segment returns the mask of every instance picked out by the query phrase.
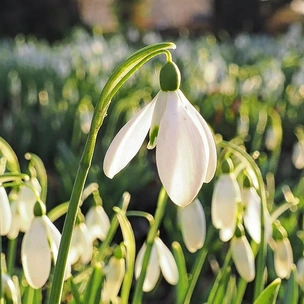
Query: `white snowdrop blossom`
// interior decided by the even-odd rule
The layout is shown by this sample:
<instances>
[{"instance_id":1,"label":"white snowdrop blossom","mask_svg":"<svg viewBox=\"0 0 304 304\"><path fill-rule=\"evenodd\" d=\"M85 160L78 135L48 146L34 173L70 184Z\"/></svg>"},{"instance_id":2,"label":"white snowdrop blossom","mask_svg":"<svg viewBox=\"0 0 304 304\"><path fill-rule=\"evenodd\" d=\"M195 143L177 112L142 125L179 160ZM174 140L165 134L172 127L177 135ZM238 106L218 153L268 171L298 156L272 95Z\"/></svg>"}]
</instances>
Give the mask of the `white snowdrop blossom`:
<instances>
[{"instance_id":1,"label":"white snowdrop blossom","mask_svg":"<svg viewBox=\"0 0 304 304\"><path fill-rule=\"evenodd\" d=\"M241 277L248 282L254 281L253 280L255 276L255 265L253 252L247 239L244 235L243 235L239 237L235 236L232 238L230 246L231 246L232 253L232 257L237 270Z\"/></svg>"},{"instance_id":2,"label":"white snowdrop blossom","mask_svg":"<svg viewBox=\"0 0 304 304\"><path fill-rule=\"evenodd\" d=\"M7 235L11 226L12 220L12 214L8 197L7 193L4 187L0 184L0 232L1 236Z\"/></svg>"},{"instance_id":3,"label":"white snowdrop blossom","mask_svg":"<svg viewBox=\"0 0 304 304\"><path fill-rule=\"evenodd\" d=\"M191 104L180 90L178 85L173 89L161 90L151 102L140 111L121 129L112 142L105 156L103 167L105 174L111 179L126 166L136 154L142 145L150 128L149 139L148 149L156 148L156 163L160 179L170 198L174 203L180 206L186 206L194 200L198 193L204 182L208 182L213 178L216 168L217 157L215 144L213 136L206 122L195 108Z\"/></svg>"},{"instance_id":4,"label":"white snowdrop blossom","mask_svg":"<svg viewBox=\"0 0 304 304\"><path fill-rule=\"evenodd\" d=\"M8 303L17 304L21 303L18 296L19 293L17 288L12 279L8 274L4 273L3 272L1 276L2 278L2 289L4 301L4 303Z\"/></svg>"},{"instance_id":5,"label":"white snowdrop blossom","mask_svg":"<svg viewBox=\"0 0 304 304\"><path fill-rule=\"evenodd\" d=\"M112 256L104 270L105 274L105 279L102 291L102 303L117 303L117 298L125 273L125 261L123 258L119 259L114 256Z\"/></svg>"},{"instance_id":6,"label":"white snowdrop blossom","mask_svg":"<svg viewBox=\"0 0 304 304\"><path fill-rule=\"evenodd\" d=\"M51 268L52 257L55 263L56 263L61 236L59 231L49 219L46 215L38 216L33 218L30 228L25 234L22 242L21 251L21 259L25 276L26 279L30 286L36 289L40 288L45 284L49 277ZM70 272L70 267L68 263L66 273L66 279Z\"/></svg>"},{"instance_id":7,"label":"white snowdrop blossom","mask_svg":"<svg viewBox=\"0 0 304 304\"><path fill-rule=\"evenodd\" d=\"M283 238L275 241L275 245L273 249L274 251L274 264L276 273L280 279L288 278L287 279L289 278L293 263L293 254L291 245L289 239L286 237Z\"/></svg>"},{"instance_id":8,"label":"white snowdrop blossom","mask_svg":"<svg viewBox=\"0 0 304 304\"><path fill-rule=\"evenodd\" d=\"M233 173L223 173L218 179L215 185L212 200L211 210L212 222L215 228L220 229L220 239L225 242L230 240L234 234L235 229L237 220L238 202L242 201L241 200L241 195L239 186Z\"/></svg>"},{"instance_id":9,"label":"white snowdrop blossom","mask_svg":"<svg viewBox=\"0 0 304 304\"><path fill-rule=\"evenodd\" d=\"M300 140L295 144L293 148L292 159L294 166L298 169L303 169L304 167L304 140Z\"/></svg>"},{"instance_id":10,"label":"white snowdrop blossom","mask_svg":"<svg viewBox=\"0 0 304 304\"><path fill-rule=\"evenodd\" d=\"M183 239L186 246L189 251L193 253L199 249L203 247L205 241L206 233L206 222L204 210L201 203L197 198L192 203L184 207L180 207L178 211L178 216L182 234Z\"/></svg>"},{"instance_id":11,"label":"white snowdrop blossom","mask_svg":"<svg viewBox=\"0 0 304 304\"><path fill-rule=\"evenodd\" d=\"M93 206L87 213L85 217L85 222L93 240L100 239L102 242L106 237L110 228L110 220L103 207L99 205L100 206Z\"/></svg>"},{"instance_id":12,"label":"white snowdrop blossom","mask_svg":"<svg viewBox=\"0 0 304 304\"><path fill-rule=\"evenodd\" d=\"M33 209L35 204L37 200L37 198L35 194L31 188L27 186L22 186L20 189L19 196L17 200L18 209L18 213L20 217L20 223L19 225L20 231L25 232L28 230L34 217ZM37 191L37 192L40 196L41 191L41 187L37 179L33 178L29 181L25 183L32 187Z\"/></svg>"},{"instance_id":13,"label":"white snowdrop blossom","mask_svg":"<svg viewBox=\"0 0 304 304\"><path fill-rule=\"evenodd\" d=\"M297 281L302 290L304 291L304 257L303 257L299 259L296 266L297 269L296 276Z\"/></svg>"},{"instance_id":14,"label":"white snowdrop blossom","mask_svg":"<svg viewBox=\"0 0 304 304\"><path fill-rule=\"evenodd\" d=\"M179 277L177 265L175 260L171 252L165 244L161 240L159 237L156 237L154 241L151 253L143 286L143 291L148 292L152 290L155 286L159 278L160 270L168 283L172 285L176 285L178 281ZM146 250L146 246L144 243L138 253L135 264L135 276L137 280L142 268L142 264L144 256Z\"/></svg>"},{"instance_id":15,"label":"white snowdrop blossom","mask_svg":"<svg viewBox=\"0 0 304 304\"><path fill-rule=\"evenodd\" d=\"M242 202L245 207L244 220L244 224L249 234L254 241L259 244L261 239L261 199L256 190L254 187L245 187L241 190L241 194Z\"/></svg>"},{"instance_id":16,"label":"white snowdrop blossom","mask_svg":"<svg viewBox=\"0 0 304 304\"><path fill-rule=\"evenodd\" d=\"M69 255L69 260L72 265L79 261L84 264L86 264L90 262L93 254L93 242L92 237L85 223L80 223L75 225L72 237L70 250Z\"/></svg>"}]
</instances>

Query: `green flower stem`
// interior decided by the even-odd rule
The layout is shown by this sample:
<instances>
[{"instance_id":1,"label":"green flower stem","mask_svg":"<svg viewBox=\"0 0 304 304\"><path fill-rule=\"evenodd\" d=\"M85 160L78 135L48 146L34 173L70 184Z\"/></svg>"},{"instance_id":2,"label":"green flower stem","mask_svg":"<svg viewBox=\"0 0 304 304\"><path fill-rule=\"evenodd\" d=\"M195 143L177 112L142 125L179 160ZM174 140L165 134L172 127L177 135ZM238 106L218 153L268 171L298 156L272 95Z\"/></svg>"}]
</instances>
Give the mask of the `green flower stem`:
<instances>
[{"instance_id":1,"label":"green flower stem","mask_svg":"<svg viewBox=\"0 0 304 304\"><path fill-rule=\"evenodd\" d=\"M136 250L135 245L135 240L133 231L131 225L126 216L125 212L117 207L112 208L117 214L117 218L121 227L122 232L124 241L124 244L126 248L126 271L121 289L121 304L128 304L129 300L129 295L132 283L134 270Z\"/></svg>"},{"instance_id":2,"label":"green flower stem","mask_svg":"<svg viewBox=\"0 0 304 304\"><path fill-rule=\"evenodd\" d=\"M179 274L179 278L178 283L176 287L177 299L177 303L180 304L184 304L183 300L187 291L189 285L185 259L182 249L181 245L177 242L175 240L172 245L173 252L177 265Z\"/></svg>"},{"instance_id":3,"label":"green flower stem","mask_svg":"<svg viewBox=\"0 0 304 304\"><path fill-rule=\"evenodd\" d=\"M11 276L13 273L13 272L15 264L16 257L17 243L17 238L18 240L17 236L15 239L9 239L8 243L7 260L7 271Z\"/></svg>"},{"instance_id":4,"label":"green flower stem","mask_svg":"<svg viewBox=\"0 0 304 304\"><path fill-rule=\"evenodd\" d=\"M208 297L207 303L213 303L217 293L219 287L224 274L228 272L227 271L228 267L230 267L231 259L231 250L230 248L225 258L224 264L223 266L217 275L217 276Z\"/></svg>"},{"instance_id":5,"label":"green flower stem","mask_svg":"<svg viewBox=\"0 0 304 304\"><path fill-rule=\"evenodd\" d=\"M137 211L131 210L133 211L129 211L126 213L127 217L133 217L133 216L137 217L141 217L146 218L149 223L153 222L154 218L153 217L150 213L142 211L139 211L135 210Z\"/></svg>"},{"instance_id":6,"label":"green flower stem","mask_svg":"<svg viewBox=\"0 0 304 304\"><path fill-rule=\"evenodd\" d=\"M55 268L53 281L50 294L49 304L59 304L63 288L64 279L64 275L71 243L73 228L75 224L76 216L85 182L90 168L98 132L107 113L108 108L112 98L118 90L131 75L145 63L156 56L168 52L167 49L174 49L175 45L172 43L159 43L144 48L138 51L131 56L115 70L109 79L101 93L100 99L96 106L90 130L79 165L71 195L70 202L63 229L61 242L59 249L57 262Z\"/></svg>"},{"instance_id":7,"label":"green flower stem","mask_svg":"<svg viewBox=\"0 0 304 304\"><path fill-rule=\"evenodd\" d=\"M236 145L228 142L223 141L218 144L224 148L232 150L236 154L252 169L257 179L258 186L258 190L261 200L261 240L259 249L258 254L257 263L257 267L255 283L254 292L254 301L262 291L264 287L264 273L265 265L267 250L267 246L265 238L265 215L267 211L267 200L265 186L261 173L260 169L250 155L244 151Z\"/></svg>"},{"instance_id":8,"label":"green flower stem","mask_svg":"<svg viewBox=\"0 0 304 304\"><path fill-rule=\"evenodd\" d=\"M199 252L196 259L191 272L192 276L191 277L187 291L184 298L183 304L188 304L192 303L190 301L195 287L198 279L201 272L202 267L205 261L208 251L206 246L204 246Z\"/></svg>"},{"instance_id":9,"label":"green flower stem","mask_svg":"<svg viewBox=\"0 0 304 304\"><path fill-rule=\"evenodd\" d=\"M143 260L141 272L136 285L133 301L132 304L141 304L142 302L143 290L142 290L150 257L155 237L157 236L158 230L161 222L165 213L167 200L168 198L167 194L164 188L162 187L161 191L160 191L157 204L157 208L155 213L154 220L151 224L148 234L146 242L146 249Z\"/></svg>"}]
</instances>

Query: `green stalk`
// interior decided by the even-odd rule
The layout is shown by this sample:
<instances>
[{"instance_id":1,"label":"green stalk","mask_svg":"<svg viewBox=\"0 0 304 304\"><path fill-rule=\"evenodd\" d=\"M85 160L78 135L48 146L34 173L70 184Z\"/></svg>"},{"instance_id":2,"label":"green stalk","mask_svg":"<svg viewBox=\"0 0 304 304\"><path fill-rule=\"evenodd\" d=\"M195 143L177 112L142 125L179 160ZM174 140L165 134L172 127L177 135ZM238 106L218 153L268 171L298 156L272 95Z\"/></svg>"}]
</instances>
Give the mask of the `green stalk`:
<instances>
[{"instance_id":1,"label":"green stalk","mask_svg":"<svg viewBox=\"0 0 304 304\"><path fill-rule=\"evenodd\" d=\"M225 148L230 149L239 156L239 158L243 160L252 170L257 179L258 186L258 190L261 200L261 241L258 253L257 263L257 267L255 283L254 292L254 300L259 296L262 291L264 287L264 273L265 265L267 250L267 246L265 238L265 216L267 209L267 200L265 186L260 170L258 166L249 154L244 151L236 145L228 142L223 141L218 144Z\"/></svg>"},{"instance_id":2,"label":"green stalk","mask_svg":"<svg viewBox=\"0 0 304 304\"><path fill-rule=\"evenodd\" d=\"M154 221L151 222L150 230L149 230L146 242L146 248L143 260L141 272L136 285L133 301L132 304L141 304L142 302L143 291L142 289L146 275L147 268L148 266L151 253L155 237L157 236L158 230L161 222L165 213L167 201L168 197L164 188L162 187L161 191L160 191L158 199L156 213L155 211Z\"/></svg>"},{"instance_id":3,"label":"green stalk","mask_svg":"<svg viewBox=\"0 0 304 304\"><path fill-rule=\"evenodd\" d=\"M11 275L13 274L13 270L15 265L16 256L17 244L17 237L14 239L9 239L8 243L7 260L7 272Z\"/></svg>"},{"instance_id":4,"label":"green stalk","mask_svg":"<svg viewBox=\"0 0 304 304\"><path fill-rule=\"evenodd\" d=\"M144 48L138 51L131 56L115 70L105 85L95 109L91 127L79 165L71 195L70 202L63 229L54 276L48 304L58 304L60 303L64 280L64 274L67 262L69 249L70 249L72 234L80 201L81 196L90 167L93 156L96 141L99 130L107 113L107 110L112 99L115 94L128 78L144 64L149 60L160 54L168 53L167 49L174 49L175 45L172 43L159 43Z\"/></svg>"}]
</instances>

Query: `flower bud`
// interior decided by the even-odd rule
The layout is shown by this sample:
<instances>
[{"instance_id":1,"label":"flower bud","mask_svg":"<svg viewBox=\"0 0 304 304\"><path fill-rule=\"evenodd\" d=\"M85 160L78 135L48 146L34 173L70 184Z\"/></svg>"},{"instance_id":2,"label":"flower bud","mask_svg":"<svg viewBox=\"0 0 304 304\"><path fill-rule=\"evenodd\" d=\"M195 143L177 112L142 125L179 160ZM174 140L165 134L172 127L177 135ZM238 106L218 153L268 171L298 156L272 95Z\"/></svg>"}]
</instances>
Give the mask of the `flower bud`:
<instances>
[{"instance_id":1,"label":"flower bud","mask_svg":"<svg viewBox=\"0 0 304 304\"><path fill-rule=\"evenodd\" d=\"M285 278L289 278L293 262L293 254L291 245L289 239L285 237L285 238L275 241L274 254L274 264L276 273L281 279Z\"/></svg>"}]
</instances>

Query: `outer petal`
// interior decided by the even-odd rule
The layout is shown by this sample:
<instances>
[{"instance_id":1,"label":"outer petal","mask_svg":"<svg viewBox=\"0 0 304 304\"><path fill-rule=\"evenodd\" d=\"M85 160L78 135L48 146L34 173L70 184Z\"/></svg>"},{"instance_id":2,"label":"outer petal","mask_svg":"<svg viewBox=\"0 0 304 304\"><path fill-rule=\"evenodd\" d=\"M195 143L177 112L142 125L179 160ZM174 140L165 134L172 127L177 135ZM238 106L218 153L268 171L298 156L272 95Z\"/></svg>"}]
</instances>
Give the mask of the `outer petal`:
<instances>
[{"instance_id":1,"label":"outer petal","mask_svg":"<svg viewBox=\"0 0 304 304\"><path fill-rule=\"evenodd\" d=\"M156 245L154 243L153 245L149 261L143 286L143 291L146 292L150 292L155 286L159 278L160 272L160 268L157 253ZM145 253L146 247L145 243L143 245L139 251L136 259L135 266L135 276L137 280L139 278L142 267L143 258Z\"/></svg>"},{"instance_id":2,"label":"outer petal","mask_svg":"<svg viewBox=\"0 0 304 304\"><path fill-rule=\"evenodd\" d=\"M180 209L178 215L182 233L183 239L187 248L191 253L195 252L203 246L205 241L206 233L206 223L205 214L202 206L199 200L195 199L192 203L187 206Z\"/></svg>"},{"instance_id":3,"label":"outer petal","mask_svg":"<svg viewBox=\"0 0 304 304\"><path fill-rule=\"evenodd\" d=\"M172 285L176 285L178 283L179 277L178 269L176 263L176 262L171 252L167 247L161 240L159 237L156 237L154 242L156 246L158 255L159 263L162 273L168 283Z\"/></svg>"},{"instance_id":4,"label":"outer petal","mask_svg":"<svg viewBox=\"0 0 304 304\"><path fill-rule=\"evenodd\" d=\"M14 239L18 236L20 228L20 224L21 220L18 209L18 202L16 201L12 201L10 207L11 207L12 219L11 225L8 233L7 236L10 239Z\"/></svg>"},{"instance_id":5,"label":"outer petal","mask_svg":"<svg viewBox=\"0 0 304 304\"><path fill-rule=\"evenodd\" d=\"M150 127L154 108L157 96L156 96L152 102L147 105L140 111L129 121L125 125L114 138L106 153L103 166L104 171L106 175L110 178L112 178L126 166L136 154L140 148L147 134Z\"/></svg>"},{"instance_id":6,"label":"outer petal","mask_svg":"<svg viewBox=\"0 0 304 304\"><path fill-rule=\"evenodd\" d=\"M9 231L11 226L12 220L12 215L10 206L8 198L7 193L3 186L0 186L0 233L2 236L7 234Z\"/></svg>"},{"instance_id":7,"label":"outer petal","mask_svg":"<svg viewBox=\"0 0 304 304\"><path fill-rule=\"evenodd\" d=\"M47 233L42 217L34 217L32 224L28 231L25 234L22 242L21 253L21 258L24 272L26 279L31 286L36 289L41 288L46 282L49 276L51 267L51 254L47 238Z\"/></svg>"},{"instance_id":8,"label":"outer petal","mask_svg":"<svg viewBox=\"0 0 304 304\"><path fill-rule=\"evenodd\" d=\"M104 209L102 206L95 206L91 208L90 209L85 218L86 224L93 239L94 240L98 238L103 241L106 237L110 227L110 222L109 218Z\"/></svg>"},{"instance_id":9,"label":"outer petal","mask_svg":"<svg viewBox=\"0 0 304 304\"><path fill-rule=\"evenodd\" d=\"M291 245L288 239L289 238L284 238L281 240L276 241L276 244L274 250L274 263L276 274L281 278L289 278L293 261L293 255Z\"/></svg>"},{"instance_id":10,"label":"outer petal","mask_svg":"<svg viewBox=\"0 0 304 304\"><path fill-rule=\"evenodd\" d=\"M251 187L249 188L244 188L242 191L242 201L246 208L244 216L244 223L247 230L251 237L255 242L259 244L260 243L261 235L261 200L255 189L256 188Z\"/></svg>"},{"instance_id":11,"label":"outer petal","mask_svg":"<svg viewBox=\"0 0 304 304\"><path fill-rule=\"evenodd\" d=\"M202 128L201 133L202 137L203 135L204 140L207 140L207 147L205 148L209 149L209 156L207 172L204 182L209 183L214 176L216 170L217 164L217 152L215 143L214 138L210 129L208 125L204 119L201 115L187 99L182 92L183 91L178 90L178 93L181 99L192 114L193 116L197 118Z\"/></svg>"},{"instance_id":12,"label":"outer petal","mask_svg":"<svg viewBox=\"0 0 304 304\"><path fill-rule=\"evenodd\" d=\"M304 140L301 140L295 144L293 148L292 159L294 166L298 169L303 169L304 167Z\"/></svg>"},{"instance_id":13,"label":"outer petal","mask_svg":"<svg viewBox=\"0 0 304 304\"><path fill-rule=\"evenodd\" d=\"M299 259L297 263L297 273L296 278L298 283L303 291L304 291L304 257L303 257Z\"/></svg>"},{"instance_id":14,"label":"outer petal","mask_svg":"<svg viewBox=\"0 0 304 304\"><path fill-rule=\"evenodd\" d=\"M160 178L169 196L173 202L182 207L187 205L192 202L197 195L206 177L209 157L209 151L206 147L206 142L201 135L201 127L198 123L197 119L193 120L193 116L180 100L177 92L167 92L167 106L164 112L161 122L158 137L156 151L156 158L157 166Z\"/></svg>"},{"instance_id":15,"label":"outer petal","mask_svg":"<svg viewBox=\"0 0 304 304\"><path fill-rule=\"evenodd\" d=\"M235 228L237 217L237 205L240 200L240 190L234 175L232 174L222 174L217 181L214 190L212 200L211 212L213 225L217 228L224 230L221 232L223 240L229 240L229 238L224 236L227 233L232 236L231 229L233 233Z\"/></svg>"},{"instance_id":16,"label":"outer petal","mask_svg":"<svg viewBox=\"0 0 304 304\"><path fill-rule=\"evenodd\" d=\"M255 275L254 256L251 248L245 236L241 236L243 237L233 237L231 243L232 257L233 259L238 272L242 278L244 278L247 282L251 282L254 279Z\"/></svg>"}]
</instances>

